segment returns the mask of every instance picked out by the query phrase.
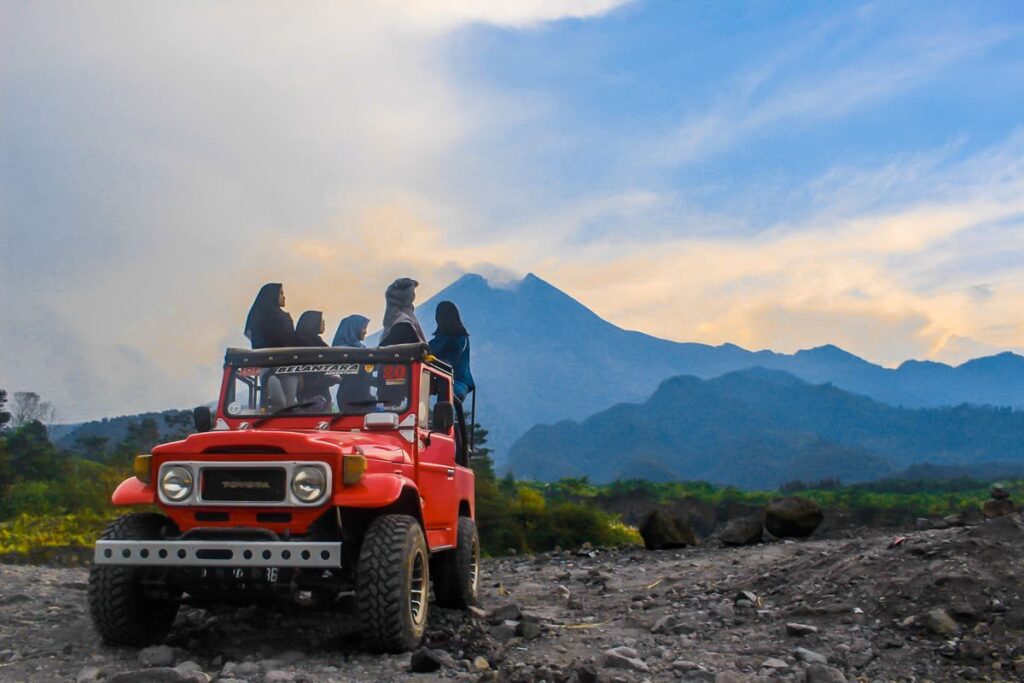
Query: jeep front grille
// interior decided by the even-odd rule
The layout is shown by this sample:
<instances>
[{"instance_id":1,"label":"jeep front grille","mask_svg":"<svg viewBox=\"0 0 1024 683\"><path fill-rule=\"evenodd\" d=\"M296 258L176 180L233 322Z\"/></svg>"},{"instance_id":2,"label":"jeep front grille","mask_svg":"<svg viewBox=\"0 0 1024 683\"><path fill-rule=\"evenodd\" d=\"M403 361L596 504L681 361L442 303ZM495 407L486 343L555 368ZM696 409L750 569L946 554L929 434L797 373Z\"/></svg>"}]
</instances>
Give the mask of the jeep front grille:
<instances>
[{"instance_id":1,"label":"jeep front grille","mask_svg":"<svg viewBox=\"0 0 1024 683\"><path fill-rule=\"evenodd\" d=\"M287 477L285 468L275 467L265 468L203 468L201 480L201 499L205 502L253 502L276 503L284 501L287 495Z\"/></svg>"}]
</instances>

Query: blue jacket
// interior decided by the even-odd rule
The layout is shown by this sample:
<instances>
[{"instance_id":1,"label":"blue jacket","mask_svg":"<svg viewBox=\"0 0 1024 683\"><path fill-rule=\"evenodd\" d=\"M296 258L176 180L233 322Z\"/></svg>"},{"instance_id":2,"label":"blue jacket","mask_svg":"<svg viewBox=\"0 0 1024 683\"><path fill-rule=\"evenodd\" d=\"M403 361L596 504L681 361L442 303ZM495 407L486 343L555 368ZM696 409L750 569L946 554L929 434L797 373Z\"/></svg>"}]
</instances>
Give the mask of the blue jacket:
<instances>
[{"instance_id":1,"label":"blue jacket","mask_svg":"<svg viewBox=\"0 0 1024 683\"><path fill-rule=\"evenodd\" d=\"M461 402L469 392L475 389L475 385L470 368L470 347L468 335L451 336L436 334L429 343L431 353L439 359L451 365L454 372L454 394Z\"/></svg>"}]
</instances>

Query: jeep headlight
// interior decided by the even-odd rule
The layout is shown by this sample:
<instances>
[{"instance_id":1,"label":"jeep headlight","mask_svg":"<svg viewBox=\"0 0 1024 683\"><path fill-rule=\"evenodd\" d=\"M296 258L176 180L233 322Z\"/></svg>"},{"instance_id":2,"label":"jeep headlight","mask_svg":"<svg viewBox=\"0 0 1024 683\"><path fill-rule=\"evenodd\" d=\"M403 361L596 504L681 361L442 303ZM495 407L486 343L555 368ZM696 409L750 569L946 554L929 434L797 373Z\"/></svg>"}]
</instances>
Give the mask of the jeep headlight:
<instances>
[{"instance_id":1,"label":"jeep headlight","mask_svg":"<svg viewBox=\"0 0 1024 683\"><path fill-rule=\"evenodd\" d=\"M326 478L322 470L318 467L306 466L298 469L292 480L291 489L296 498L307 503L314 502L323 496L326 490Z\"/></svg>"},{"instance_id":2,"label":"jeep headlight","mask_svg":"<svg viewBox=\"0 0 1024 683\"><path fill-rule=\"evenodd\" d=\"M186 467L174 465L167 468L162 475L160 482L160 489L164 496L169 500L179 502L189 497L192 493L194 481L191 471Z\"/></svg>"}]
</instances>

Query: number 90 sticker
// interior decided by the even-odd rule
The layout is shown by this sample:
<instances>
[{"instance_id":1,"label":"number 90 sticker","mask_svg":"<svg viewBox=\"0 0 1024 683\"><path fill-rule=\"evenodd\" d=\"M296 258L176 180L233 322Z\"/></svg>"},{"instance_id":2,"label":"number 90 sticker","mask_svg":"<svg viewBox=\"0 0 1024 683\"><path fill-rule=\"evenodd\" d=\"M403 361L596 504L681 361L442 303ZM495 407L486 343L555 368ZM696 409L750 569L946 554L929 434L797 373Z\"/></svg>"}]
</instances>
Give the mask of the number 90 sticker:
<instances>
[{"instance_id":1,"label":"number 90 sticker","mask_svg":"<svg viewBox=\"0 0 1024 683\"><path fill-rule=\"evenodd\" d=\"M235 401L230 403L226 408L226 412L230 415L237 415L241 413L242 408L239 402Z\"/></svg>"}]
</instances>

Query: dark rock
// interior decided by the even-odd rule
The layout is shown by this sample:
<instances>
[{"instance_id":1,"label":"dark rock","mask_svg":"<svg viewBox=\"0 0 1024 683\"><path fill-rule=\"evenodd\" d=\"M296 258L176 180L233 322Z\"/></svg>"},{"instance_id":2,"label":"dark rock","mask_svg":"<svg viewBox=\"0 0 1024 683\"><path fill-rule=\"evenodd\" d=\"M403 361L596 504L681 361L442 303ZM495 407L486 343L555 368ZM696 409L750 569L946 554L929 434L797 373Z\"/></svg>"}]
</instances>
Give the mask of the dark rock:
<instances>
[{"instance_id":1,"label":"dark rock","mask_svg":"<svg viewBox=\"0 0 1024 683\"><path fill-rule=\"evenodd\" d=\"M534 621L522 621L516 628L515 634L527 640L533 640L540 636L541 632L540 625Z\"/></svg>"},{"instance_id":2,"label":"dark rock","mask_svg":"<svg viewBox=\"0 0 1024 683\"><path fill-rule=\"evenodd\" d=\"M413 653L410 660L409 671L415 673L429 673L438 671L443 667L450 667L454 666L454 660L449 654L444 651L426 648L421 648Z\"/></svg>"},{"instance_id":3,"label":"dark rock","mask_svg":"<svg viewBox=\"0 0 1024 683\"><path fill-rule=\"evenodd\" d=\"M643 539L646 550L652 550L669 549L697 545L696 536L688 521L665 510L657 509L648 513L639 526L639 532Z\"/></svg>"},{"instance_id":4,"label":"dark rock","mask_svg":"<svg viewBox=\"0 0 1024 683\"><path fill-rule=\"evenodd\" d=\"M730 520L718 535L723 544L729 546L738 546L755 544L762 541L764 525L762 515L756 515Z\"/></svg>"},{"instance_id":5,"label":"dark rock","mask_svg":"<svg viewBox=\"0 0 1024 683\"><path fill-rule=\"evenodd\" d=\"M518 625L514 626L507 623L491 627L489 632L492 637L499 642L503 643L508 641L516 635Z\"/></svg>"},{"instance_id":6,"label":"dark rock","mask_svg":"<svg viewBox=\"0 0 1024 683\"><path fill-rule=\"evenodd\" d=\"M29 602L33 599L29 595L22 593L18 593L14 594L0 595L0 605L6 605L15 604L23 602Z\"/></svg>"},{"instance_id":7,"label":"dark rock","mask_svg":"<svg viewBox=\"0 0 1024 683\"><path fill-rule=\"evenodd\" d=\"M572 668L568 681L571 683L597 683L598 679L597 669L589 663L576 663Z\"/></svg>"},{"instance_id":8,"label":"dark rock","mask_svg":"<svg viewBox=\"0 0 1024 683\"><path fill-rule=\"evenodd\" d=\"M985 501L982 507L982 513L986 518L991 519L998 517L1002 517L1013 513L1016 509L1015 504L1009 498L993 499Z\"/></svg>"},{"instance_id":9,"label":"dark rock","mask_svg":"<svg viewBox=\"0 0 1024 683\"><path fill-rule=\"evenodd\" d=\"M997 500L1010 499L1010 493L1004 488L1000 486L994 486L991 491L991 498Z\"/></svg>"},{"instance_id":10,"label":"dark rock","mask_svg":"<svg viewBox=\"0 0 1024 683\"><path fill-rule=\"evenodd\" d=\"M496 625L502 624L506 621L516 621L520 619L522 614L519 606L513 603L507 603L507 604L497 607L487 613L487 620L489 624Z\"/></svg>"},{"instance_id":11,"label":"dark rock","mask_svg":"<svg viewBox=\"0 0 1024 683\"><path fill-rule=\"evenodd\" d=\"M774 501L768 505L765 514L765 528L774 536L780 538L788 538L792 537L801 538L810 536L822 522L824 518L822 510L818 504L805 498L793 496Z\"/></svg>"},{"instance_id":12,"label":"dark rock","mask_svg":"<svg viewBox=\"0 0 1024 683\"><path fill-rule=\"evenodd\" d=\"M814 634L817 634L819 629L816 626L790 622L786 624L786 629L787 635L795 637L801 637Z\"/></svg>"}]
</instances>

